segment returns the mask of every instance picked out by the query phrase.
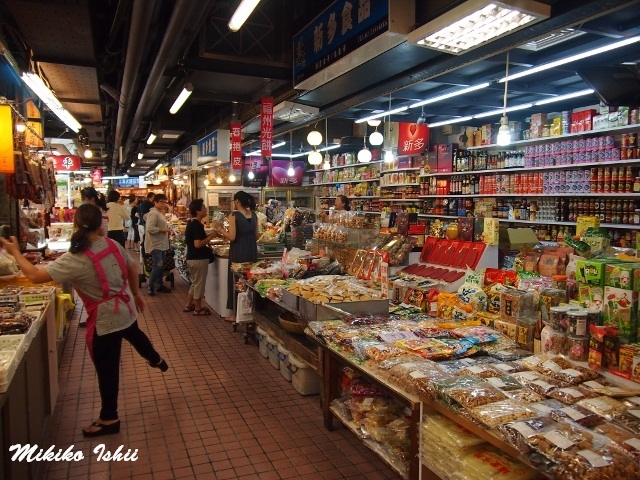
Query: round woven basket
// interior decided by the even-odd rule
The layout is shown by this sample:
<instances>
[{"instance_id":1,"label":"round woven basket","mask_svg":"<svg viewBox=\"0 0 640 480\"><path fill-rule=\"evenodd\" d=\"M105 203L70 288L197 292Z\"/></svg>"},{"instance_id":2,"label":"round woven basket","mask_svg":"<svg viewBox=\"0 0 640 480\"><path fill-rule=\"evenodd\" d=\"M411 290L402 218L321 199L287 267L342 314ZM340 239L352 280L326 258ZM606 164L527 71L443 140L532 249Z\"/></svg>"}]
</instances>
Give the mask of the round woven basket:
<instances>
[{"instance_id":1,"label":"round woven basket","mask_svg":"<svg viewBox=\"0 0 640 480\"><path fill-rule=\"evenodd\" d=\"M293 313L289 312L284 312L278 316L279 323L283 329L289 333L302 335L307 325L298 319Z\"/></svg>"}]
</instances>

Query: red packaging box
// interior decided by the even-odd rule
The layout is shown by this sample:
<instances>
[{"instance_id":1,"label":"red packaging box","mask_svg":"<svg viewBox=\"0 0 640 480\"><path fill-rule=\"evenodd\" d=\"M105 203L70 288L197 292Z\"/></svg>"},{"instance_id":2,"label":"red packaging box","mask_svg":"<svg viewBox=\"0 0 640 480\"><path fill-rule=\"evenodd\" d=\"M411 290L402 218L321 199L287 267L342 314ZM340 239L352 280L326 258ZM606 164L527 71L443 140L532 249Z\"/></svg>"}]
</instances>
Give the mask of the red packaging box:
<instances>
[{"instance_id":1,"label":"red packaging box","mask_svg":"<svg viewBox=\"0 0 640 480\"><path fill-rule=\"evenodd\" d=\"M437 155L437 173L448 173L453 171L453 154L454 150L458 148L458 144L440 144L436 145Z\"/></svg>"}]
</instances>

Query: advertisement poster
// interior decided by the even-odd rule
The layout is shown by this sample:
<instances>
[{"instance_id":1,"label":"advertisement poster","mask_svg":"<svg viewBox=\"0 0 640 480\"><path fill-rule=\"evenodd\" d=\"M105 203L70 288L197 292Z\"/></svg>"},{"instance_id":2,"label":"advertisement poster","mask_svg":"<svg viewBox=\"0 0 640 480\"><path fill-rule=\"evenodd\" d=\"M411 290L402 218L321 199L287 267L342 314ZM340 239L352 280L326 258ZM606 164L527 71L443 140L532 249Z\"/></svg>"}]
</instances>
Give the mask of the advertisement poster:
<instances>
[{"instance_id":1,"label":"advertisement poster","mask_svg":"<svg viewBox=\"0 0 640 480\"><path fill-rule=\"evenodd\" d=\"M290 187L302 185L302 179L304 172L305 160L293 160L292 162L288 160L276 160L272 159L270 163L269 183L268 186L273 187L281 187L286 186ZM288 175L289 164L292 163L294 173L293 177Z\"/></svg>"},{"instance_id":2,"label":"advertisement poster","mask_svg":"<svg viewBox=\"0 0 640 480\"><path fill-rule=\"evenodd\" d=\"M397 151L398 156L405 155L412 155L421 154L427 149L429 142L429 127L425 124L419 125L415 123L400 122L399 124L398 146Z\"/></svg>"},{"instance_id":3,"label":"advertisement poster","mask_svg":"<svg viewBox=\"0 0 640 480\"><path fill-rule=\"evenodd\" d=\"M245 159L245 166L243 176L243 185L249 187L262 187L266 186L269 173L269 169L268 162L261 157L247 156ZM253 180L248 177L249 172L253 172Z\"/></svg>"}]
</instances>

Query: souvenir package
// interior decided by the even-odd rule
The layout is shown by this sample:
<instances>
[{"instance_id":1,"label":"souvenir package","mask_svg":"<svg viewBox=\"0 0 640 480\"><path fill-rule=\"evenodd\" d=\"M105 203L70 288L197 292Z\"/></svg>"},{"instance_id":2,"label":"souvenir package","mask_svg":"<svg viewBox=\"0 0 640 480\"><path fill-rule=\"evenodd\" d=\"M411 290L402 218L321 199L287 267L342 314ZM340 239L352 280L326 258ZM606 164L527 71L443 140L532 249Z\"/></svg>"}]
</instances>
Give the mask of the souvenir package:
<instances>
[{"instance_id":1,"label":"souvenir package","mask_svg":"<svg viewBox=\"0 0 640 480\"><path fill-rule=\"evenodd\" d=\"M615 413L613 416L613 423L621 426L634 433L635 434L640 435L640 409L629 409L628 411Z\"/></svg>"},{"instance_id":2,"label":"souvenir package","mask_svg":"<svg viewBox=\"0 0 640 480\"><path fill-rule=\"evenodd\" d=\"M558 400L564 404L571 405L581 400L591 398L596 398L598 394L581 388L580 386L570 385L572 386L561 388L554 388L545 394L549 397Z\"/></svg>"},{"instance_id":3,"label":"souvenir package","mask_svg":"<svg viewBox=\"0 0 640 480\"><path fill-rule=\"evenodd\" d=\"M472 409L472 408L507 399L508 397L499 389L486 382L482 382L475 385L464 387L450 388L446 391L446 395L453 400L467 409Z\"/></svg>"},{"instance_id":4,"label":"souvenir package","mask_svg":"<svg viewBox=\"0 0 640 480\"><path fill-rule=\"evenodd\" d=\"M501 320L516 324L517 318L536 318L536 316L533 293L512 288L510 288L501 292L500 301L501 306L500 313Z\"/></svg>"},{"instance_id":5,"label":"souvenir package","mask_svg":"<svg viewBox=\"0 0 640 480\"><path fill-rule=\"evenodd\" d=\"M558 421L573 421L586 428L591 428L604 422L607 422L605 418L585 408L578 405L573 405L571 406L563 406L562 408L554 409L549 413L550 417Z\"/></svg>"},{"instance_id":6,"label":"souvenir package","mask_svg":"<svg viewBox=\"0 0 640 480\"><path fill-rule=\"evenodd\" d=\"M507 399L472 408L470 413L476 419L489 428L493 428L498 425L537 416L537 412L526 405L521 404L512 399Z\"/></svg>"}]
</instances>

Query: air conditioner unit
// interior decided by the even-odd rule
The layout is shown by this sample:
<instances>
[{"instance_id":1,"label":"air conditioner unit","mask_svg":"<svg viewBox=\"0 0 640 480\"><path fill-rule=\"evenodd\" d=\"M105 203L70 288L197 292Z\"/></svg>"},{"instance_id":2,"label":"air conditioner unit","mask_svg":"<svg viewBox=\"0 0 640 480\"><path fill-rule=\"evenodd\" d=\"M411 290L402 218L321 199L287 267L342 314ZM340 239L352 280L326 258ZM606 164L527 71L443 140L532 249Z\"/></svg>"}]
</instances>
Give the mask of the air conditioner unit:
<instances>
[{"instance_id":1,"label":"air conditioner unit","mask_svg":"<svg viewBox=\"0 0 640 480\"><path fill-rule=\"evenodd\" d=\"M274 106L273 113L273 118L277 120L288 122L296 122L305 118L319 114L319 108L309 106L302 104L286 101L284 101Z\"/></svg>"}]
</instances>

